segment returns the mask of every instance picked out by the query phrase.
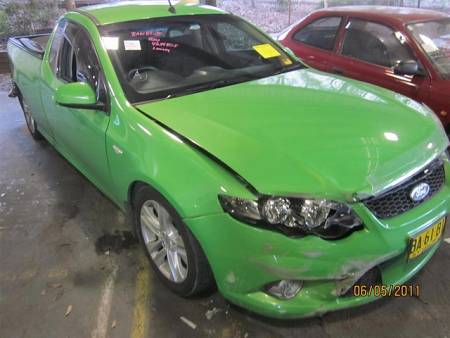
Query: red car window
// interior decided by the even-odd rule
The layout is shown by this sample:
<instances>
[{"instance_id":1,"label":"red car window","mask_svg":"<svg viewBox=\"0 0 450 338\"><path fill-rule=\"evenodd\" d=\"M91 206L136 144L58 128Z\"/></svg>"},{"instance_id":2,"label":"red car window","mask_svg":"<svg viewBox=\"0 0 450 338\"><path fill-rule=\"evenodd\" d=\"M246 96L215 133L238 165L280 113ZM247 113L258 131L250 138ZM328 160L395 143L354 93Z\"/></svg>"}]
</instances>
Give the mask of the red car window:
<instances>
[{"instance_id":1,"label":"red car window","mask_svg":"<svg viewBox=\"0 0 450 338\"><path fill-rule=\"evenodd\" d=\"M326 50L330 51L334 49L335 42L337 34L342 18L340 17L327 17L316 20L297 32L293 37L295 41Z\"/></svg>"},{"instance_id":2,"label":"red car window","mask_svg":"<svg viewBox=\"0 0 450 338\"><path fill-rule=\"evenodd\" d=\"M351 19L347 25L342 51L342 54L348 56L355 58L374 64L386 67L392 67L403 61L415 59L411 51L407 45L404 37L400 32L396 32L392 29L384 25L359 19Z\"/></svg>"}]
</instances>

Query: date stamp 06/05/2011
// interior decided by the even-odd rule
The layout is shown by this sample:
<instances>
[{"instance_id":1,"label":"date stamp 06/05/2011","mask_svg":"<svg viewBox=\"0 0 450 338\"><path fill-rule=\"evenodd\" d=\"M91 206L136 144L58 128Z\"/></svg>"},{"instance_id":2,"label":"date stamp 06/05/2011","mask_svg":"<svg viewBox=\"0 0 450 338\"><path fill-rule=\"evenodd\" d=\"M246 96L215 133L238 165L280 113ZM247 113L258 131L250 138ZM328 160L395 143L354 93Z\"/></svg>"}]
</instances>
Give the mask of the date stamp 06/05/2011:
<instances>
[{"instance_id":1,"label":"date stamp 06/05/2011","mask_svg":"<svg viewBox=\"0 0 450 338\"><path fill-rule=\"evenodd\" d=\"M385 285L381 284L371 285L365 285L355 284L352 288L352 295L358 297L419 297L421 292L420 285L408 285L404 284L394 285Z\"/></svg>"}]
</instances>

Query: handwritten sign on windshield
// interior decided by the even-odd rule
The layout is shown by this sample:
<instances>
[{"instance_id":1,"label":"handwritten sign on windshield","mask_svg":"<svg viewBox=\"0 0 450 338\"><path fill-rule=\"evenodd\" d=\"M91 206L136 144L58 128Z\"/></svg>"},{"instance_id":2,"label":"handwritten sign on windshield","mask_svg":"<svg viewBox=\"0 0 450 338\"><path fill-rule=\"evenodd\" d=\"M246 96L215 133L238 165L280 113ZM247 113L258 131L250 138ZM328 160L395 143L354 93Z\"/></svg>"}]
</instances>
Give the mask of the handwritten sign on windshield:
<instances>
[{"instance_id":1,"label":"handwritten sign on windshield","mask_svg":"<svg viewBox=\"0 0 450 338\"><path fill-rule=\"evenodd\" d=\"M163 41L159 38L150 37L147 39L151 42L152 46L152 49L155 51L159 51L163 52L170 53L173 49L178 48L179 44L166 41Z\"/></svg>"},{"instance_id":2,"label":"handwritten sign on windshield","mask_svg":"<svg viewBox=\"0 0 450 338\"><path fill-rule=\"evenodd\" d=\"M149 41L152 46L152 50L158 52L170 53L173 50L179 47L178 43L171 42L169 41L163 40L165 33L161 31L134 31L129 33L132 38L143 38Z\"/></svg>"}]
</instances>

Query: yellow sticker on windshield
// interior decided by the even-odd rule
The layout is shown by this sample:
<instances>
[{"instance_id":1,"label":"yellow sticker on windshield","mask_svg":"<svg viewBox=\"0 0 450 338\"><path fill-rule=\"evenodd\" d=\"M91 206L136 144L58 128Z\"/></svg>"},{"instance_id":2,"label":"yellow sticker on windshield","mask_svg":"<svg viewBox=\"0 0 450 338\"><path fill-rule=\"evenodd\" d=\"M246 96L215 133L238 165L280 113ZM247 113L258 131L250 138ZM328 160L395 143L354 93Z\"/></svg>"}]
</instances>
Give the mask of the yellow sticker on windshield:
<instances>
[{"instance_id":1,"label":"yellow sticker on windshield","mask_svg":"<svg viewBox=\"0 0 450 338\"><path fill-rule=\"evenodd\" d=\"M253 49L264 58L267 59L281 56L281 54L270 44L259 44L261 45L257 45L253 46Z\"/></svg>"}]
</instances>

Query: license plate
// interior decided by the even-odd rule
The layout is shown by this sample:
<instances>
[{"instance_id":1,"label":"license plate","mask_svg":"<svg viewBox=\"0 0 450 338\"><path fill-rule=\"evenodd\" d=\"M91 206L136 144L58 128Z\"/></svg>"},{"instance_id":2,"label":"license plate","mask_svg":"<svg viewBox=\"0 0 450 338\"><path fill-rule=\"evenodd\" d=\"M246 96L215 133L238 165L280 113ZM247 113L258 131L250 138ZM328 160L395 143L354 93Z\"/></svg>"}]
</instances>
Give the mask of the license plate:
<instances>
[{"instance_id":1,"label":"license plate","mask_svg":"<svg viewBox=\"0 0 450 338\"><path fill-rule=\"evenodd\" d=\"M410 239L409 244L409 248L408 259L412 259L417 257L438 241L441 237L445 226L446 218L444 217L422 232L416 236Z\"/></svg>"}]
</instances>

